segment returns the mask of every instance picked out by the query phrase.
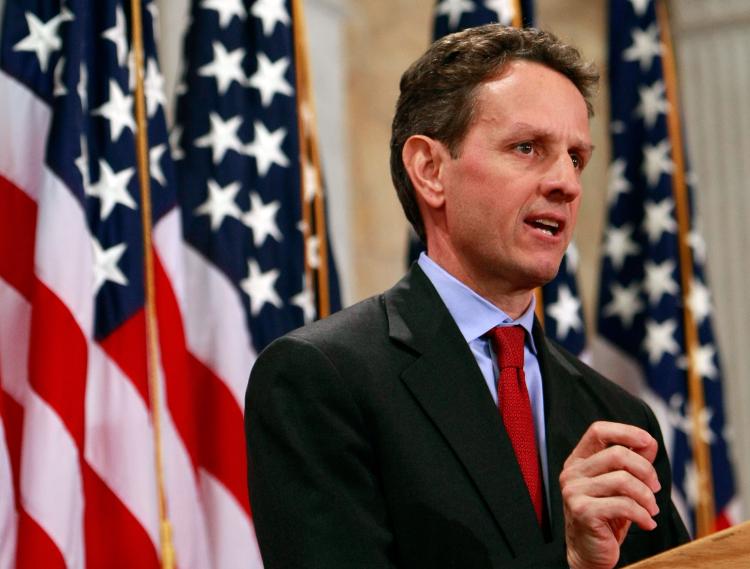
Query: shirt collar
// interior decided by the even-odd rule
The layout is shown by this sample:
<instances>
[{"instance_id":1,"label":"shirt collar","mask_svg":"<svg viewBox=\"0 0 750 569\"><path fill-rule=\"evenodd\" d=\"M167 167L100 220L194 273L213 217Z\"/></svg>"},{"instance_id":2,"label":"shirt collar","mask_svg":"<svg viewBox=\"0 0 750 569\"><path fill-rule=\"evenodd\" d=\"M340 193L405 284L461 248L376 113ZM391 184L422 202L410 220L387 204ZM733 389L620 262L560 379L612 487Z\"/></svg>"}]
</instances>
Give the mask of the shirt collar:
<instances>
[{"instance_id":1,"label":"shirt collar","mask_svg":"<svg viewBox=\"0 0 750 569\"><path fill-rule=\"evenodd\" d=\"M511 319L507 314L450 274L431 259L426 253L422 252L417 262L422 270L434 286L467 343L484 336L492 327L499 326L521 325L526 331L526 338L527 346L536 355L536 349L532 333L536 300L534 294L527 310L516 320Z\"/></svg>"}]
</instances>

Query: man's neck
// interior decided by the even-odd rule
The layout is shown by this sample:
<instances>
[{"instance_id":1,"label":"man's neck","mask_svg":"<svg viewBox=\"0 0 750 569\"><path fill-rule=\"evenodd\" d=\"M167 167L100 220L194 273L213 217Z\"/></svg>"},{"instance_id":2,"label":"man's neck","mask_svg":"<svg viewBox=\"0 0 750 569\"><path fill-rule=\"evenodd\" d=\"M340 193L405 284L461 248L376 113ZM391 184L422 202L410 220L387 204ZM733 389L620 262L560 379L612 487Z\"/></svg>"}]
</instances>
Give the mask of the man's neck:
<instances>
[{"instance_id":1,"label":"man's neck","mask_svg":"<svg viewBox=\"0 0 750 569\"><path fill-rule=\"evenodd\" d=\"M514 320L521 316L529 307L534 293L534 289L511 289L506 281L499 279L491 280L477 278L472 271L467 270L461 263L455 262L455 258L433 255L430 251L428 255L433 262L483 298L497 307Z\"/></svg>"}]
</instances>

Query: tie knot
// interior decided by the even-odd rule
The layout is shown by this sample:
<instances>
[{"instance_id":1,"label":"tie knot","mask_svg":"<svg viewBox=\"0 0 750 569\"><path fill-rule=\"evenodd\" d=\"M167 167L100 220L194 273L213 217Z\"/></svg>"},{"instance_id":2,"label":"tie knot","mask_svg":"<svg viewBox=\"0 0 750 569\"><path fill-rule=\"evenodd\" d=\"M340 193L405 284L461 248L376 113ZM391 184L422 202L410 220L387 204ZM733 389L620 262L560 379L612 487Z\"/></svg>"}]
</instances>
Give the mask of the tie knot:
<instances>
[{"instance_id":1,"label":"tie knot","mask_svg":"<svg viewBox=\"0 0 750 569\"><path fill-rule=\"evenodd\" d=\"M500 369L508 367L523 368L524 364L524 348L525 330L520 326L516 325L514 326L494 327L490 332L490 337L497 357L498 365Z\"/></svg>"}]
</instances>

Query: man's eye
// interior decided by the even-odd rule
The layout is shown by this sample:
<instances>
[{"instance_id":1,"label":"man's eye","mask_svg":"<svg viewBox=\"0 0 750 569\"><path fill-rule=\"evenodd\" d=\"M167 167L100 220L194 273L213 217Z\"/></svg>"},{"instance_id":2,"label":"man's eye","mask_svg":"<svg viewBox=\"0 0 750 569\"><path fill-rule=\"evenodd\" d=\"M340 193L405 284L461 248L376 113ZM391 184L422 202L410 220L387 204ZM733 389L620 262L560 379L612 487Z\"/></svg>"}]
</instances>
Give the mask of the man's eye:
<instances>
[{"instance_id":1,"label":"man's eye","mask_svg":"<svg viewBox=\"0 0 750 569\"><path fill-rule=\"evenodd\" d=\"M524 142L516 145L516 149L518 149L521 153L526 154L530 154L532 153L534 148L532 143L530 142Z\"/></svg>"},{"instance_id":2,"label":"man's eye","mask_svg":"<svg viewBox=\"0 0 750 569\"><path fill-rule=\"evenodd\" d=\"M576 169L581 169L583 166L583 161L581 157L577 154L574 153L570 154L571 160L573 164Z\"/></svg>"}]
</instances>

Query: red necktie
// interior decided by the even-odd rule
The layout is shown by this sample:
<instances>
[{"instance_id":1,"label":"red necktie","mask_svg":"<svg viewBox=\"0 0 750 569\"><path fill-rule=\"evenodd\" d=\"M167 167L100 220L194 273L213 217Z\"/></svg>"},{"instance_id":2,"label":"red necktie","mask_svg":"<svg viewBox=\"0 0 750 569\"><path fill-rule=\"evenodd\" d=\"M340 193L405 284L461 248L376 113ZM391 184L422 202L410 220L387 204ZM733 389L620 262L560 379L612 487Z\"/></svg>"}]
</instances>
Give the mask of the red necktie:
<instances>
[{"instance_id":1,"label":"red necktie","mask_svg":"<svg viewBox=\"0 0 750 569\"><path fill-rule=\"evenodd\" d=\"M532 411L524 375L524 347L525 331L521 326L494 327L489 333L496 354L499 369L498 392L498 404L504 424L533 504L538 522L542 525L542 511L543 505L542 484Z\"/></svg>"}]
</instances>

